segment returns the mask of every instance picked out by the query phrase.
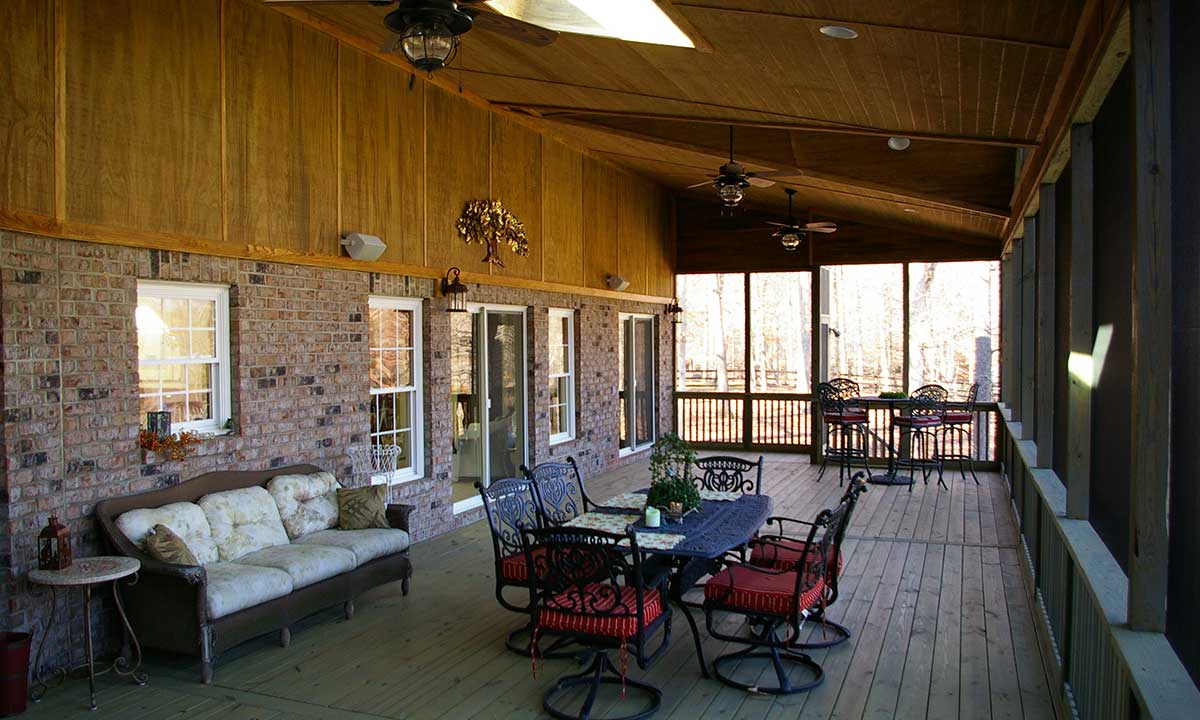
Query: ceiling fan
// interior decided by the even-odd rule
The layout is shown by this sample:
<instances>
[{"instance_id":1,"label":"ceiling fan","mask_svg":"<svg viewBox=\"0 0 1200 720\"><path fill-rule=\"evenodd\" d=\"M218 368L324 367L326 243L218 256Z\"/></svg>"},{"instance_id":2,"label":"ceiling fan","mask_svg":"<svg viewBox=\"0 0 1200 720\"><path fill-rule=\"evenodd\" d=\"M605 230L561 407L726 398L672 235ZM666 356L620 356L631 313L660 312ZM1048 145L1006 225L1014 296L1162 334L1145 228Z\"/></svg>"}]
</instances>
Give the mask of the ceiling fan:
<instances>
[{"instance_id":1,"label":"ceiling fan","mask_svg":"<svg viewBox=\"0 0 1200 720\"><path fill-rule=\"evenodd\" d=\"M503 14L481 0L333 0L265 0L272 4L366 4L383 7L397 5L384 19L384 24L397 35L383 46L383 50L389 52L400 50L416 69L431 73L448 65L454 58L462 35L474 28L491 32L538 47L547 46L556 40L559 33L555 30Z\"/></svg>"},{"instance_id":2,"label":"ceiling fan","mask_svg":"<svg viewBox=\"0 0 1200 720\"><path fill-rule=\"evenodd\" d=\"M802 235L818 233L826 234L836 232L837 228L836 224L832 222L811 222L801 225L795 220L793 213L793 200L796 190L790 187L784 189L788 196L788 217L785 223L767 221L768 225L778 227L772 236L779 239L785 250L793 252L798 249L802 241Z\"/></svg>"},{"instance_id":3,"label":"ceiling fan","mask_svg":"<svg viewBox=\"0 0 1200 720\"><path fill-rule=\"evenodd\" d=\"M745 195L746 188L753 186L763 188L774 186L774 181L767 179L767 175L778 174L782 177L786 173L758 173L745 171L744 166L734 160L734 129L732 124L729 128L729 161L720 167L717 175L708 180L691 185L686 189L692 189L711 184L716 189L724 207L729 208L737 207ZM786 175L795 175L794 171Z\"/></svg>"}]
</instances>

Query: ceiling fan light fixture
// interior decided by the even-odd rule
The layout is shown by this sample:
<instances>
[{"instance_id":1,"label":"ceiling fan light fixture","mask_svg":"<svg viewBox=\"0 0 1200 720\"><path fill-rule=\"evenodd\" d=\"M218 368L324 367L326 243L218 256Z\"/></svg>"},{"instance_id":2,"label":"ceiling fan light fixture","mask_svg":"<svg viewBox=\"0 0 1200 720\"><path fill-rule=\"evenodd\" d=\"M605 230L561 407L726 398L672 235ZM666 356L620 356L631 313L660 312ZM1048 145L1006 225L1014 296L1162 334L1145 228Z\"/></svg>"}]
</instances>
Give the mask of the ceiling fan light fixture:
<instances>
[{"instance_id":1,"label":"ceiling fan light fixture","mask_svg":"<svg viewBox=\"0 0 1200 720\"><path fill-rule=\"evenodd\" d=\"M889 148L895 151L902 151L907 149L911 146L911 141L908 137L894 136L888 139L887 144Z\"/></svg>"},{"instance_id":2,"label":"ceiling fan light fixture","mask_svg":"<svg viewBox=\"0 0 1200 720\"><path fill-rule=\"evenodd\" d=\"M459 38L439 19L412 23L401 36L401 49L408 60L419 70L430 73L445 67L453 58L459 43Z\"/></svg>"},{"instance_id":3,"label":"ceiling fan light fixture","mask_svg":"<svg viewBox=\"0 0 1200 720\"><path fill-rule=\"evenodd\" d=\"M855 39L859 36L858 32L848 27L837 25L826 25L819 28L820 33L828 37L836 39L847 40Z\"/></svg>"},{"instance_id":4,"label":"ceiling fan light fixture","mask_svg":"<svg viewBox=\"0 0 1200 720\"><path fill-rule=\"evenodd\" d=\"M792 231L784 231L779 237L781 244L786 251L793 252L798 249L802 241L799 233Z\"/></svg>"},{"instance_id":5,"label":"ceiling fan light fixture","mask_svg":"<svg viewBox=\"0 0 1200 720\"><path fill-rule=\"evenodd\" d=\"M718 194L723 204L727 207L735 207L741 202L745 195L745 189L738 183L724 183L718 186Z\"/></svg>"}]
</instances>

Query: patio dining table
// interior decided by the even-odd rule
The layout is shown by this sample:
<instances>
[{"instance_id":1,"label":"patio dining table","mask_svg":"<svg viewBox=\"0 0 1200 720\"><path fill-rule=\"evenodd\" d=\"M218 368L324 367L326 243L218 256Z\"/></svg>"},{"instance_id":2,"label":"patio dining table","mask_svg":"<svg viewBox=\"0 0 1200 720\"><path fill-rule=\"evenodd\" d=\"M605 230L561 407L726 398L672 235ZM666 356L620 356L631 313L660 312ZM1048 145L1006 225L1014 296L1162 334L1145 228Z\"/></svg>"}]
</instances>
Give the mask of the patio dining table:
<instances>
[{"instance_id":1,"label":"patio dining table","mask_svg":"<svg viewBox=\"0 0 1200 720\"><path fill-rule=\"evenodd\" d=\"M660 528L646 528L643 518L647 490L643 489L615 496L592 510L571 520L567 525L621 533L629 526L634 526L639 549L644 553L666 561L671 572L668 590L670 601L681 609L690 626L703 677L709 677L698 626L683 595L702 577L714 571L717 559L750 541L771 515L773 508L771 496L701 490L701 508L685 515L681 522L667 522L665 514Z\"/></svg>"}]
</instances>

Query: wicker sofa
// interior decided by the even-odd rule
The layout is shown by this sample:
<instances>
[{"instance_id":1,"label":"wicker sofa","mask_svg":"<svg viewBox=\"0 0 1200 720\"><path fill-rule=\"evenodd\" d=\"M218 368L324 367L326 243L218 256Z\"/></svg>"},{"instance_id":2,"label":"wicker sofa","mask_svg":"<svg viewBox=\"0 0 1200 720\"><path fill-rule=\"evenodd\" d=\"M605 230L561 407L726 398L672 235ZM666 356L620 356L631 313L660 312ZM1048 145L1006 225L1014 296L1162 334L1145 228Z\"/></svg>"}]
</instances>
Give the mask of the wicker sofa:
<instances>
[{"instance_id":1,"label":"wicker sofa","mask_svg":"<svg viewBox=\"0 0 1200 720\"><path fill-rule=\"evenodd\" d=\"M215 659L221 652L256 636L277 632L283 647L290 641L290 625L309 615L342 603L348 619L353 614L355 597L372 587L400 580L403 594L407 594L412 571L409 555L408 523L412 505L387 505L386 514L390 529L336 530L336 501L330 490L338 485L331 475L309 464L264 471L228 471L207 473L168 488L98 502L95 510L105 539L112 551L142 561L138 582L122 590L129 619L142 646L199 656L202 682L211 684ZM147 556L140 544L146 533L159 522L184 538L200 565L167 564Z\"/></svg>"}]
</instances>

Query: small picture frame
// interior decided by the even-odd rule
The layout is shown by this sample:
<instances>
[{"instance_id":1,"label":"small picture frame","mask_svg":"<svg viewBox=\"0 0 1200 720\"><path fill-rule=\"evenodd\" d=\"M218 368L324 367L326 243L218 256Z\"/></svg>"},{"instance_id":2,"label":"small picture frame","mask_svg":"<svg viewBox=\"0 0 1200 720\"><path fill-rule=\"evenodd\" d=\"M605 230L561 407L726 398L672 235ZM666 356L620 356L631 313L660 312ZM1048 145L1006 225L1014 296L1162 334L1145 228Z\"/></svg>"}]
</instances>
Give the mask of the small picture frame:
<instances>
[{"instance_id":1,"label":"small picture frame","mask_svg":"<svg viewBox=\"0 0 1200 720\"><path fill-rule=\"evenodd\" d=\"M147 413L147 430L161 438L165 438L171 434L171 427L172 417L170 411L153 411Z\"/></svg>"}]
</instances>

